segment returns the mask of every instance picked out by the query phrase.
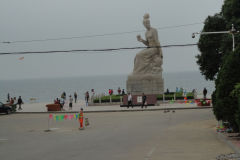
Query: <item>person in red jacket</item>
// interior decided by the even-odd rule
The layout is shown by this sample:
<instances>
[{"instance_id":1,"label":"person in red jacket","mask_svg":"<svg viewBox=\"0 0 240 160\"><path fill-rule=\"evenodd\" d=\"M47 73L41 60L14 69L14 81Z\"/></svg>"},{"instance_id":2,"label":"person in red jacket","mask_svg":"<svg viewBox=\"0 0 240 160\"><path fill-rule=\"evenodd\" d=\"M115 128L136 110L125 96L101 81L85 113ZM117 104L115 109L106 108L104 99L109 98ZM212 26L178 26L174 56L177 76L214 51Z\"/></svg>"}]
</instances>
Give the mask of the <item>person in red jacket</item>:
<instances>
[{"instance_id":1,"label":"person in red jacket","mask_svg":"<svg viewBox=\"0 0 240 160\"><path fill-rule=\"evenodd\" d=\"M121 93L121 90L119 86L118 88L118 95L122 94Z\"/></svg>"}]
</instances>

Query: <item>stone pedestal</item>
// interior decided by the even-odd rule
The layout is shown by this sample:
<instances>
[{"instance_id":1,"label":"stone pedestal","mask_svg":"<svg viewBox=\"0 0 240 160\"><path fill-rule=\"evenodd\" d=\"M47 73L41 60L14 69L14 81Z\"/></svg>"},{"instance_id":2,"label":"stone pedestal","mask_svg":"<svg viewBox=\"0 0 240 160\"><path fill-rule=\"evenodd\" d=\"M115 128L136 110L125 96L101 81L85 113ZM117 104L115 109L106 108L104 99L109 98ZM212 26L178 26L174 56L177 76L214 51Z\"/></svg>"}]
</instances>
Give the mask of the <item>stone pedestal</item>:
<instances>
[{"instance_id":1,"label":"stone pedestal","mask_svg":"<svg viewBox=\"0 0 240 160\"><path fill-rule=\"evenodd\" d=\"M147 95L150 95L163 94L164 90L164 81L161 74L148 74L142 75L132 74L128 76L127 84L126 89L127 87L127 92L129 92L133 95L138 95L143 93Z\"/></svg>"},{"instance_id":2,"label":"stone pedestal","mask_svg":"<svg viewBox=\"0 0 240 160\"><path fill-rule=\"evenodd\" d=\"M146 103L148 106L152 106L156 105L157 101L157 96L155 95L146 95L147 99L146 98ZM133 106L141 106L142 104L142 94L140 95L132 95L132 102ZM124 95L123 98L123 105L121 106L125 106L124 107L128 105L128 95Z\"/></svg>"}]
</instances>

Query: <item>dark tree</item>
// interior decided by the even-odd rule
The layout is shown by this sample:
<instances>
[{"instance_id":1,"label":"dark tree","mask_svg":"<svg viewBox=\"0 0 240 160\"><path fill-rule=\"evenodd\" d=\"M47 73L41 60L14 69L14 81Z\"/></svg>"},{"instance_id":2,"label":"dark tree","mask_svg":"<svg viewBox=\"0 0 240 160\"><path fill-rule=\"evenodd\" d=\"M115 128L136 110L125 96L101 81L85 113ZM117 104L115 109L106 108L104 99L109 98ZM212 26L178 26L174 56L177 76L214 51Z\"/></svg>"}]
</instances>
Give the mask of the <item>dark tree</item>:
<instances>
[{"instance_id":1,"label":"dark tree","mask_svg":"<svg viewBox=\"0 0 240 160\"><path fill-rule=\"evenodd\" d=\"M222 14L224 18L228 21L228 27L231 27L231 24L235 24L235 25L239 30L240 20L240 1L238 0L225 0L223 5L222 8Z\"/></svg>"},{"instance_id":2,"label":"dark tree","mask_svg":"<svg viewBox=\"0 0 240 160\"><path fill-rule=\"evenodd\" d=\"M236 130L238 129L238 126L235 118L238 110L237 103L237 99L232 97L231 94L234 89L235 85L240 82L240 46L234 51L236 52L230 52L228 56L226 57L220 70L218 74L217 78L215 82L216 86L216 91L214 95L212 96L216 96L212 99L214 99L213 103L214 113L217 119L229 122L232 127Z\"/></svg>"},{"instance_id":3,"label":"dark tree","mask_svg":"<svg viewBox=\"0 0 240 160\"><path fill-rule=\"evenodd\" d=\"M238 102L237 108L237 111L235 115L235 119L239 129L240 131L240 84L239 82L236 86L235 84L235 87L232 93L231 92L231 96Z\"/></svg>"},{"instance_id":4,"label":"dark tree","mask_svg":"<svg viewBox=\"0 0 240 160\"><path fill-rule=\"evenodd\" d=\"M220 67L221 67L222 63L225 58L224 55L228 54L232 49L232 38L231 34L224 34L214 35L210 34L212 35L202 35L200 38L198 46L200 53L200 54L196 56L197 60L197 64L198 64L201 72L205 77L205 79L210 80L215 80ZM225 0L220 13L216 14L213 16L208 16L205 21L205 26L204 24L203 32L225 31L230 30L231 30L233 23L237 30L240 30L240 0ZM240 44L240 35L236 33L235 38L236 44Z\"/></svg>"},{"instance_id":5,"label":"dark tree","mask_svg":"<svg viewBox=\"0 0 240 160\"><path fill-rule=\"evenodd\" d=\"M235 40L236 48L235 52L232 52L232 45L233 43L231 34L211 35L201 35L198 46L201 53L197 56L197 63L199 66L201 72L207 80L215 80L216 89L213 93L212 97L214 113L217 119L229 122L235 131L239 130L240 124L240 110L238 106L238 102L237 98L231 95L235 85L240 82L240 34L235 34ZM240 0L225 0L220 13L213 16L209 16L205 21L203 32L226 31L231 29L233 23L237 30L240 30Z\"/></svg>"},{"instance_id":6,"label":"dark tree","mask_svg":"<svg viewBox=\"0 0 240 160\"><path fill-rule=\"evenodd\" d=\"M220 65L221 65L221 60L223 53L221 46L224 36L223 34L211 34L209 35L201 35L200 39L199 40L198 47L201 54L200 54L196 56L197 60L197 65L198 63L201 72L205 77L208 80L213 80L215 79L215 75L218 73ZM203 32L211 32L222 31L226 30L226 23L222 16L218 14L214 15L216 16L210 16L205 20L205 24L203 30Z\"/></svg>"}]
</instances>

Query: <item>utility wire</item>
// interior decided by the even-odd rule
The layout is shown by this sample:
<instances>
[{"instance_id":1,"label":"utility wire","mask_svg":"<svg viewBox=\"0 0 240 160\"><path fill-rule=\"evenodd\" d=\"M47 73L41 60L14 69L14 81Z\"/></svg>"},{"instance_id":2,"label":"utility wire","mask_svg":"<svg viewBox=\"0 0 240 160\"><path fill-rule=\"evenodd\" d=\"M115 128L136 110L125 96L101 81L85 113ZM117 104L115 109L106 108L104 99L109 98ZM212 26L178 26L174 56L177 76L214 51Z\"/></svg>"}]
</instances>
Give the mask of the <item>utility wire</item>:
<instances>
[{"instance_id":1,"label":"utility wire","mask_svg":"<svg viewBox=\"0 0 240 160\"><path fill-rule=\"evenodd\" d=\"M167 45L155 47L133 47L117 48L101 49L86 49L70 50L60 50L44 51L35 51L19 52L0 52L0 55L11 55L28 54L35 54L52 53L66 53L83 52L107 52L111 51L128 50L142 49L151 48L162 48L179 47L183 47L194 46L198 44L178 44L176 45Z\"/></svg>"},{"instance_id":2,"label":"utility wire","mask_svg":"<svg viewBox=\"0 0 240 160\"><path fill-rule=\"evenodd\" d=\"M6 41L0 42L1 43L5 44L18 43L22 43L37 42L52 41L63 40L78 39L89 38L98 37L107 36L120 35L133 33L142 32L145 30L136 30L138 31L121 32L110 33L104 34L88 35L82 36L68 37L52 38L42 39L28 40L12 41ZM203 24L203 22L197 22L199 23L184 24L182 25L168 26L155 28L158 30L170 29L175 28L190 26L195 25Z\"/></svg>"}]
</instances>

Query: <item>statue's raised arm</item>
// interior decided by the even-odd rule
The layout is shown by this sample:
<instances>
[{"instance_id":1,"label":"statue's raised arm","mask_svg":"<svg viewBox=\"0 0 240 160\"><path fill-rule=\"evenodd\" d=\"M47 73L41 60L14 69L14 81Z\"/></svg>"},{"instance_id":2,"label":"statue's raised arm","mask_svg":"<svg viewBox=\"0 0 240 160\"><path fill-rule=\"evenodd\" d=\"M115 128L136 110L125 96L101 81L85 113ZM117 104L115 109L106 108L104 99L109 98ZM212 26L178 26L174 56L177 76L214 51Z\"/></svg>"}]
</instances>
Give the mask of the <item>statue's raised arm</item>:
<instances>
[{"instance_id":1,"label":"statue's raised arm","mask_svg":"<svg viewBox=\"0 0 240 160\"><path fill-rule=\"evenodd\" d=\"M141 42L147 46L149 45L147 41L143 39L142 39L140 35L137 35L137 39L140 43Z\"/></svg>"}]
</instances>

